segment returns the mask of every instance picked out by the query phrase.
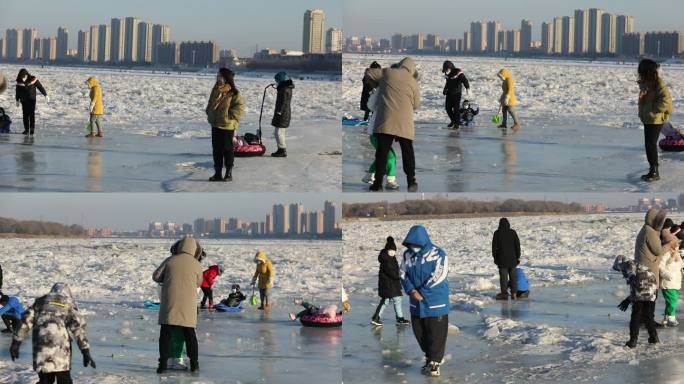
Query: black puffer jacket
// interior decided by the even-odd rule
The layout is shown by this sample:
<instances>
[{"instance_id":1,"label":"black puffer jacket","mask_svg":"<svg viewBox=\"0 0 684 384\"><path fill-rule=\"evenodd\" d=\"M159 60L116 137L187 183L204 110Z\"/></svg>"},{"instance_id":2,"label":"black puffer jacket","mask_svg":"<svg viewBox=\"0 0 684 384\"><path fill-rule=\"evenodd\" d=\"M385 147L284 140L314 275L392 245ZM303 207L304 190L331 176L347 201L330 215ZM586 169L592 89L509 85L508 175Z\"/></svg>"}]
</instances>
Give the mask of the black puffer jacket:
<instances>
[{"instance_id":1,"label":"black puffer jacket","mask_svg":"<svg viewBox=\"0 0 684 384\"><path fill-rule=\"evenodd\" d=\"M36 100L37 90L40 91L43 96L48 96L46 91L40 82L37 77L30 75L24 68L20 72L16 82L16 90L15 99L18 101L25 102L31 100ZM23 75L27 75L27 79L24 81L20 80Z\"/></svg>"},{"instance_id":2,"label":"black puffer jacket","mask_svg":"<svg viewBox=\"0 0 684 384\"><path fill-rule=\"evenodd\" d=\"M378 295L382 298L391 298L399 296L402 296L402 289L400 281L400 272L398 263L395 257L389 255L388 250L383 249L378 256L378 260L380 264L378 286Z\"/></svg>"},{"instance_id":3,"label":"black puffer jacket","mask_svg":"<svg viewBox=\"0 0 684 384\"><path fill-rule=\"evenodd\" d=\"M463 72L460 69L456 68L451 71L447 77L445 86L443 92L444 95L460 95L462 92L462 88L465 87L468 91L470 87L468 80Z\"/></svg>"},{"instance_id":4,"label":"black puffer jacket","mask_svg":"<svg viewBox=\"0 0 684 384\"><path fill-rule=\"evenodd\" d=\"M271 125L278 128L289 128L291 117L291 100L294 87L292 80L287 80L279 83L277 87L277 95L274 114Z\"/></svg>"},{"instance_id":5,"label":"black puffer jacket","mask_svg":"<svg viewBox=\"0 0 684 384\"><path fill-rule=\"evenodd\" d=\"M371 80L368 76L364 76L362 80L363 87L361 96L360 105L360 110L369 111L368 105L368 101L371 93L374 89L378 87L378 82Z\"/></svg>"},{"instance_id":6,"label":"black puffer jacket","mask_svg":"<svg viewBox=\"0 0 684 384\"><path fill-rule=\"evenodd\" d=\"M505 218L500 218L499 227L494 233L492 244L492 254L496 265L500 268L512 268L518 265L521 253L520 248L520 244L518 236L516 232L510 228L510 222Z\"/></svg>"}]
</instances>

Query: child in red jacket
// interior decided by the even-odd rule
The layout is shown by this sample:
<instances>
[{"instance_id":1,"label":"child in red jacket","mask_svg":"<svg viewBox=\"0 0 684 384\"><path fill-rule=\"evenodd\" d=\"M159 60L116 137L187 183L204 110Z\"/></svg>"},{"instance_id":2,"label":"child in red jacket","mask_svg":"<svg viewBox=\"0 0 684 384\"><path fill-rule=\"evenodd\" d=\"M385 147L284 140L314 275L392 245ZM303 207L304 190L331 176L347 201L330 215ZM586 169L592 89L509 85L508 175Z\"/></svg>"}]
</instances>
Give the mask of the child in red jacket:
<instances>
[{"instance_id":1,"label":"child in red jacket","mask_svg":"<svg viewBox=\"0 0 684 384\"><path fill-rule=\"evenodd\" d=\"M223 268L217 265L213 265L203 272L203 279L201 289L203 293L203 297L201 303L200 308L204 309L208 298L209 304L208 308L213 309L213 292L212 288L216 277L222 274Z\"/></svg>"}]
</instances>

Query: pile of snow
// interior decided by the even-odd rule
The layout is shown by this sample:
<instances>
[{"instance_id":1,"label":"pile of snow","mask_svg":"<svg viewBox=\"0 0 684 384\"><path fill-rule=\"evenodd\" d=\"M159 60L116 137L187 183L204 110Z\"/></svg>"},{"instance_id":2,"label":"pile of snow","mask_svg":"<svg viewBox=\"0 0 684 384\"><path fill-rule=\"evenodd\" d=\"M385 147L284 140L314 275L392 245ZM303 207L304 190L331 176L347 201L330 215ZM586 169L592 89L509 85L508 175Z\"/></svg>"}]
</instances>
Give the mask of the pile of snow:
<instances>
[{"instance_id":1,"label":"pile of snow","mask_svg":"<svg viewBox=\"0 0 684 384\"><path fill-rule=\"evenodd\" d=\"M570 340L563 335L563 329L556 327L551 327L544 325L526 325L525 323L505 318L494 316L485 316L483 319L485 327L481 334L485 339L492 340L496 340L503 343L521 343L527 346L545 346L561 344Z\"/></svg>"},{"instance_id":2,"label":"pile of snow","mask_svg":"<svg viewBox=\"0 0 684 384\"><path fill-rule=\"evenodd\" d=\"M211 131L206 122L205 107L215 79L215 73L168 73L145 70L128 70L49 66L26 66L30 73L38 77L50 96L50 104L39 96L37 111L37 126L42 127L44 123L49 131L69 134L80 133L88 120L89 90L85 82L89 76L96 76L102 86L105 110L104 125L106 130L119 130L127 133L184 138L193 137L208 137ZM294 77L295 87L292 102L293 126L302 121L335 120L340 109L339 94L339 79L335 76L307 76L300 78ZM238 73L236 77L236 85L242 94L245 107L240 130L244 132L255 131L258 121L264 87L273 82L273 73ZM14 105L14 88L0 95L0 104L15 121L21 121L21 108ZM269 90L265 101L263 126L269 126L275 101L275 90ZM2 64L0 69L9 79L13 79L21 66Z\"/></svg>"},{"instance_id":3,"label":"pile of snow","mask_svg":"<svg viewBox=\"0 0 684 384\"><path fill-rule=\"evenodd\" d=\"M412 56L419 70L422 95L422 106L415 115L416 122L444 121L445 117L443 96L444 78L441 72L443 60L452 60L456 66L463 69L471 84L471 100L478 102L487 119L499 108L499 97L501 93L501 82L496 75L501 68L508 68L515 79L519 113L526 118L536 118L549 121L562 121L568 119L579 119L602 125L618 128L637 128L641 126L637 116L637 106L638 88L636 84L636 63L619 64L607 62L569 61L557 60L483 58L468 57ZM401 56L345 54L343 60L343 102L345 112L358 114L359 102L362 86L361 82L365 68L374 60L386 67L400 60ZM684 122L684 94L684 65L663 65L662 73L672 92L675 114L674 121Z\"/></svg>"}]
</instances>

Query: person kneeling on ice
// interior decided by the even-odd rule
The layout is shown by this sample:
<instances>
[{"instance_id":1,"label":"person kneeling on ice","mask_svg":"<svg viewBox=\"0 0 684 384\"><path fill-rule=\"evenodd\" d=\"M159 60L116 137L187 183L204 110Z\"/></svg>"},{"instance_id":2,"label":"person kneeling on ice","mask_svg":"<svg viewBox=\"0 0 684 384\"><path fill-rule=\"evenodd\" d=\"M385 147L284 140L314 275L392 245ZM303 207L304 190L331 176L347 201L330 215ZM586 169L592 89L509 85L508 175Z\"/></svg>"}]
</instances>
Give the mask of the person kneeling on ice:
<instances>
[{"instance_id":1,"label":"person kneeling on ice","mask_svg":"<svg viewBox=\"0 0 684 384\"><path fill-rule=\"evenodd\" d=\"M19 329L15 332L10 349L10 353L12 360L18 359L21 343L32 329L33 359L33 368L38 374L40 384L51 384L56 380L58 384L72 383L71 374L71 367L72 349L70 333L74 337L83 356L83 366L97 367L90 354L90 347L86 332L86 322L79 312L68 285L64 283L56 283L47 295L37 298L25 313Z\"/></svg>"},{"instance_id":2,"label":"person kneeling on ice","mask_svg":"<svg viewBox=\"0 0 684 384\"><path fill-rule=\"evenodd\" d=\"M214 304L213 299L213 286L215 279L223 273L223 268L217 265L213 265L203 272L203 278L201 286L201 289L203 293L203 297L201 301L200 308L207 308L206 306L207 298L209 303L208 309L212 309Z\"/></svg>"},{"instance_id":3,"label":"person kneeling on ice","mask_svg":"<svg viewBox=\"0 0 684 384\"><path fill-rule=\"evenodd\" d=\"M25 311L21 303L17 297L2 294L0 297L0 315L7 329L2 330L2 333L12 333L17 331L19 327Z\"/></svg>"},{"instance_id":4,"label":"person kneeling on ice","mask_svg":"<svg viewBox=\"0 0 684 384\"><path fill-rule=\"evenodd\" d=\"M515 268L516 278L516 298L529 298L529 284L523 269L519 267ZM512 288L512 281L509 281L509 288L513 289Z\"/></svg>"},{"instance_id":5,"label":"person kneeling on ice","mask_svg":"<svg viewBox=\"0 0 684 384\"><path fill-rule=\"evenodd\" d=\"M198 354L198 344L195 331L197 323L197 289L201 287L203 270L200 263L204 255L204 251L198 242L191 236L186 236L172 246L172 256L165 259L152 275L154 281L162 284L162 289L159 316L160 333L159 342L159 365L156 372L160 374L167 370L171 351L173 333L179 331L183 332L192 373L199 371Z\"/></svg>"},{"instance_id":6,"label":"person kneeling on ice","mask_svg":"<svg viewBox=\"0 0 684 384\"><path fill-rule=\"evenodd\" d=\"M229 307L238 307L242 301L246 300L246 296L241 291L240 284L233 284L231 287L231 292L226 299L222 300L220 303Z\"/></svg>"},{"instance_id":7,"label":"person kneeling on ice","mask_svg":"<svg viewBox=\"0 0 684 384\"><path fill-rule=\"evenodd\" d=\"M682 275L682 268L684 268L684 263L678 250L679 246L678 244L676 249L670 249L668 253L661 261L659 266L661 290L665 299L665 304L664 315L662 323L662 327L673 326L680 325L676 319L676 313L679 297L679 290L681 289ZM663 237L663 242L668 243L675 241L679 244L679 241L676 236L680 231L679 226L672 226Z\"/></svg>"},{"instance_id":8,"label":"person kneeling on ice","mask_svg":"<svg viewBox=\"0 0 684 384\"><path fill-rule=\"evenodd\" d=\"M101 127L101 118L104 112L102 90L98 81L94 76L87 79L86 83L90 91L89 95L90 99L90 104L89 108L90 114L88 127L90 132L85 136L89 138L96 137L103 137L103 131ZM97 134L94 134L94 128L97 127Z\"/></svg>"},{"instance_id":9,"label":"person kneeling on ice","mask_svg":"<svg viewBox=\"0 0 684 384\"><path fill-rule=\"evenodd\" d=\"M278 72L274 78L277 83L277 93L274 114L271 124L275 129L274 132L278 150L270 155L273 157L287 157L286 144L286 129L289 127L291 118L291 102L294 85L292 81L288 76L286 72Z\"/></svg>"},{"instance_id":10,"label":"person kneeling on ice","mask_svg":"<svg viewBox=\"0 0 684 384\"><path fill-rule=\"evenodd\" d=\"M291 320L295 321L303 316L314 316L319 315L326 316L330 318L334 318L339 314L344 314L351 311L351 305L347 294L343 286L341 288L341 299L342 311L338 313L337 305L330 305L323 307L316 306L312 303L304 301L302 298L295 298L292 302L305 308L297 314L293 313L289 314Z\"/></svg>"},{"instance_id":11,"label":"person kneeling on ice","mask_svg":"<svg viewBox=\"0 0 684 384\"><path fill-rule=\"evenodd\" d=\"M6 113L4 109L0 107L0 133L10 133L11 131L11 124L12 122L10 116L6 114Z\"/></svg>"},{"instance_id":12,"label":"person kneeling on ice","mask_svg":"<svg viewBox=\"0 0 684 384\"><path fill-rule=\"evenodd\" d=\"M425 228L421 225L415 225L409 231L402 244L407 248L403 255L401 266L401 282L405 292L410 296L410 307L412 328L417 341L427 360L421 371L424 375L435 376L440 376L440 367L444 356L448 331L449 294L448 277L448 258L444 251L432 243Z\"/></svg>"},{"instance_id":13,"label":"person kneeling on ice","mask_svg":"<svg viewBox=\"0 0 684 384\"><path fill-rule=\"evenodd\" d=\"M396 257L396 247L394 237L387 237L385 246L378 256L378 262L380 263L378 283L378 295L382 298L379 303L371 320L371 324L378 326L383 326L381 318L388 301L392 302L395 312L397 325L405 325L410 324L410 321L404 319L402 309L402 290L399 266Z\"/></svg>"},{"instance_id":14,"label":"person kneeling on ice","mask_svg":"<svg viewBox=\"0 0 684 384\"><path fill-rule=\"evenodd\" d=\"M632 260L628 260L623 256L617 256L613 265L613 270L620 271L627 280L627 282L630 287L630 296L617 306L624 312L631 302L632 310L629 327L630 329L630 339L625 345L630 348L636 348L640 325L645 323L649 336L648 343L654 344L659 342L654 315L656 297L658 286L656 275L645 265Z\"/></svg>"},{"instance_id":15,"label":"person kneeling on ice","mask_svg":"<svg viewBox=\"0 0 684 384\"><path fill-rule=\"evenodd\" d=\"M271 261L267 257L263 250L259 250L256 254L254 261L256 265L255 273L254 273L251 285L253 286L258 285L261 305L257 308L260 310L270 310L271 306L270 301L270 290L273 286L274 272Z\"/></svg>"}]
</instances>

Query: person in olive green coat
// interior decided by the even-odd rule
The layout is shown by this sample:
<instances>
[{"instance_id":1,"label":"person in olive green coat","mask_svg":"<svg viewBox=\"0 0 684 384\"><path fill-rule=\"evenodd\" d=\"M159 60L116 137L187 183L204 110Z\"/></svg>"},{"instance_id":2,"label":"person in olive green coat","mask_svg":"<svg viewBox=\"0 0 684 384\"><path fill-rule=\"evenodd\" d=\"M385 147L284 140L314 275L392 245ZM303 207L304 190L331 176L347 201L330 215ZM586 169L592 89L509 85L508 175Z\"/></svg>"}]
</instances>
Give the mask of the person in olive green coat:
<instances>
[{"instance_id":1,"label":"person in olive green coat","mask_svg":"<svg viewBox=\"0 0 684 384\"><path fill-rule=\"evenodd\" d=\"M640 91L638 104L639 112L639 117L644 126L645 149L649 166L649 172L641 176L642 180L649 182L659 180L658 161L658 148L657 143L663 124L669 121L669 117L673 110L672 99L668 87L659 75L659 71L660 65L651 59L644 59L639 63L638 70L638 82Z\"/></svg>"},{"instance_id":2,"label":"person in olive green coat","mask_svg":"<svg viewBox=\"0 0 684 384\"><path fill-rule=\"evenodd\" d=\"M215 173L208 181L232 181L232 169L234 162L233 139L235 132L239 125L239 123L244 107L241 95L234 83L234 72L227 68L220 68L218 72L216 82L213 88L206 108L207 118L212 127L212 143L214 167ZM227 169L224 177L223 173L223 166Z\"/></svg>"}]
</instances>

